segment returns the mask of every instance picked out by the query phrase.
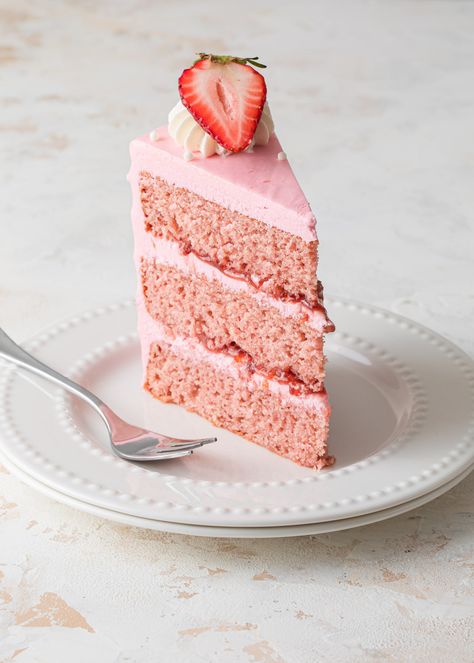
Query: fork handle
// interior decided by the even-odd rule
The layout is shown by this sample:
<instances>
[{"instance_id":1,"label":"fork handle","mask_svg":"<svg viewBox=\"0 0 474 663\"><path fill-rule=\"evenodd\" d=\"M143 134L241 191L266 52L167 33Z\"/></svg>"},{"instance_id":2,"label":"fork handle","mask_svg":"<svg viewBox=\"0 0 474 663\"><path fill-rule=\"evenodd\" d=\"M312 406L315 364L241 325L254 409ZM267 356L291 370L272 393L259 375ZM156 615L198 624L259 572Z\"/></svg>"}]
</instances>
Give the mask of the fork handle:
<instances>
[{"instance_id":1,"label":"fork handle","mask_svg":"<svg viewBox=\"0 0 474 663\"><path fill-rule=\"evenodd\" d=\"M61 387L85 401L97 409L103 418L105 419L102 409L108 407L96 395L40 361L32 356L17 344L6 334L4 330L0 327L0 357L17 365Z\"/></svg>"}]
</instances>

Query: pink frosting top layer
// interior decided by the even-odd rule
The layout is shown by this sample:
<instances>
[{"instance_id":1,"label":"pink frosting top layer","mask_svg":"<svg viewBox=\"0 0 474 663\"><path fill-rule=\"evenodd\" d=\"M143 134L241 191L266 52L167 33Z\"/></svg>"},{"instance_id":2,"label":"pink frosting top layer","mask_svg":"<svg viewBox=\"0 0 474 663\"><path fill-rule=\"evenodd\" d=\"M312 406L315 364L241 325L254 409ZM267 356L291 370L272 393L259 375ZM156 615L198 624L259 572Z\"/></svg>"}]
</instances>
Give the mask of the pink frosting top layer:
<instances>
[{"instance_id":1,"label":"pink frosting top layer","mask_svg":"<svg viewBox=\"0 0 474 663\"><path fill-rule=\"evenodd\" d=\"M197 158L190 161L184 161L182 150L169 135L166 126L156 130L157 140L152 142L147 134L132 141L130 147L133 171L146 170L173 185L181 187L229 209L260 220L272 226L309 241L316 239L315 218L287 160L279 160L276 155L283 150L276 136L272 135L267 146L256 146L254 151L235 154L224 157L216 155L208 158Z\"/></svg>"},{"instance_id":2,"label":"pink frosting top layer","mask_svg":"<svg viewBox=\"0 0 474 663\"><path fill-rule=\"evenodd\" d=\"M236 389L239 381L251 390L256 387L261 387L265 381L269 390L279 394L284 402L290 402L301 407L322 410L329 408L327 394L323 392L299 395L290 394L289 386L255 373L248 377L248 373L228 354L208 351L200 342L190 338L177 337L173 338L167 335L162 326L150 317L144 305L143 297L139 295L137 299L138 324L141 343L143 369L145 373L150 347L153 342L162 340L169 344L175 353L189 357L194 361L202 361L213 364L219 370L230 371L236 381Z\"/></svg>"}]
</instances>

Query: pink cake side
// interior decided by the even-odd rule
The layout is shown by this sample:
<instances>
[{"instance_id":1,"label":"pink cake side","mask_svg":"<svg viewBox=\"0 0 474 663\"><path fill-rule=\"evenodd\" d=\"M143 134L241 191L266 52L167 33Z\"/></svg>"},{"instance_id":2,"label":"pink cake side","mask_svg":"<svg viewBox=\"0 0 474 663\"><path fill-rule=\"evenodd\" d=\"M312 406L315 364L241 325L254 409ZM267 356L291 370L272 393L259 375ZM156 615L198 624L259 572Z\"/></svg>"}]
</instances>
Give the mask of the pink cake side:
<instances>
[{"instance_id":1,"label":"pink cake side","mask_svg":"<svg viewBox=\"0 0 474 663\"><path fill-rule=\"evenodd\" d=\"M327 454L327 440L330 409L325 395L321 394L315 406L305 404L304 398L286 399L271 390L264 384L253 384L249 376L237 376L214 362L186 356L162 340L151 344L146 370L146 387L153 396L165 402L176 403L208 419L216 426L221 426L303 466L320 469L331 464L334 460Z\"/></svg>"},{"instance_id":2,"label":"pink cake side","mask_svg":"<svg viewBox=\"0 0 474 663\"><path fill-rule=\"evenodd\" d=\"M252 287L263 290L273 296L285 299L305 301L310 307L317 307L320 303L316 276L317 264L317 240L306 241L285 231L270 226L259 220L232 211L183 188L176 187L142 170L139 174L140 198L145 221L145 229L156 236L177 242L184 254L191 252L233 277L245 279Z\"/></svg>"},{"instance_id":3,"label":"pink cake side","mask_svg":"<svg viewBox=\"0 0 474 663\"><path fill-rule=\"evenodd\" d=\"M299 380L307 387L315 392L321 389L324 376L324 361L322 332L316 330L309 324L306 315L284 317L276 307L261 303L244 291L235 292L224 287L219 281L209 280L203 275L184 273L175 267L161 264L158 260L142 259L141 279L146 307L150 315L164 326L170 334L178 334L197 339L211 350L218 351L232 348L235 353L242 351L247 354L254 364L277 378L295 378L295 389Z\"/></svg>"}]
</instances>

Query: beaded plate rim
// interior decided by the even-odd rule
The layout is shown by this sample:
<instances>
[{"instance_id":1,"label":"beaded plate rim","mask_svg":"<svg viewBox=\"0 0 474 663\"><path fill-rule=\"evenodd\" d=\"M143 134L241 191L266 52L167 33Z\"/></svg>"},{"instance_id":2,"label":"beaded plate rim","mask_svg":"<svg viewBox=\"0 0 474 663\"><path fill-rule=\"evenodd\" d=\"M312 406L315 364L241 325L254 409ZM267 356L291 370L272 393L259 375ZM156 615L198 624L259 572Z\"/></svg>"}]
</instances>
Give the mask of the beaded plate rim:
<instances>
[{"instance_id":1,"label":"beaded plate rim","mask_svg":"<svg viewBox=\"0 0 474 663\"><path fill-rule=\"evenodd\" d=\"M324 520L324 512L334 512L352 505L370 511L379 498L401 493L409 487L424 483L465 456L466 462L462 469L473 460L474 432L472 416L464 436L451 450L418 474L376 491L344 499L312 504L294 504L290 506L248 507L228 507L185 504L140 497L134 494L115 491L105 486L91 482L56 465L31 447L16 427L9 406L10 392L17 369L8 366L0 378L0 431L5 452L9 443L15 442L15 453L21 452L27 456L35 467L41 466L46 473L55 474L59 482L68 482L77 488L82 486L93 499L94 493L116 500L121 504L135 502L137 506L145 504L162 517L162 512L180 512L173 517L182 518L184 512L197 515L210 514L224 518L230 515L241 516L290 515L293 520L298 513L304 518L310 514L316 514ZM358 337L336 332L334 337L373 355L390 366L406 384L414 401L409 420L401 436L380 451L352 465L311 476L280 481L256 482L237 482L198 480L154 473L155 480L171 478L175 482L219 489L223 487L260 489L293 487L303 484L332 480L366 468L383 460L423 426L427 411L427 398L420 379L408 366L376 345ZM327 297L332 309L342 308L385 320L429 343L454 363L464 376L474 398L474 372L471 359L452 343L422 325L389 311L343 299ZM60 334L95 319L133 306L133 299L100 307L56 324L23 345L26 349L33 352ZM68 409L68 398L59 391L56 400L56 414L61 426L78 442L107 463L116 463L134 473L147 472L145 468L125 464L118 458L93 447L72 421ZM77 375L99 357L131 342L136 334L125 334L117 337L84 356L73 365L72 374Z\"/></svg>"}]
</instances>

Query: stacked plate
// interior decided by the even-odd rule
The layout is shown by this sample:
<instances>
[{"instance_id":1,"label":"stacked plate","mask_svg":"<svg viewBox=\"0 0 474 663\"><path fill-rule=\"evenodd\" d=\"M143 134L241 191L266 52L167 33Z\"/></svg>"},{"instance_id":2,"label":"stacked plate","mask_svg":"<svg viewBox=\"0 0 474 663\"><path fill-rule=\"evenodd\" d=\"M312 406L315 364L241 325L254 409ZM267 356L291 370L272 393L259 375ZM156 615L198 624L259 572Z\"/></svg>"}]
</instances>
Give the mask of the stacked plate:
<instances>
[{"instance_id":1,"label":"stacked plate","mask_svg":"<svg viewBox=\"0 0 474 663\"><path fill-rule=\"evenodd\" d=\"M109 519L146 528L208 536L247 537L273 537L326 532L363 525L403 513L437 497L464 478L474 466L473 415L474 373L471 360L451 343L418 324L386 311L330 297L327 302L338 330L327 342L328 368L327 385L333 408L330 448L338 460L332 468L319 472L296 466L173 405L160 404L142 390L140 358L133 303L127 302L92 311L60 324L23 345L28 351L96 392L125 419L180 438L218 435L219 443L204 448L189 458L146 464L132 464L117 458L110 449L101 423L87 406L49 385L5 365L0 391L0 461L22 480L56 500Z\"/></svg>"}]
</instances>

